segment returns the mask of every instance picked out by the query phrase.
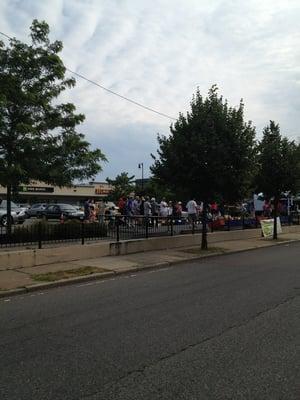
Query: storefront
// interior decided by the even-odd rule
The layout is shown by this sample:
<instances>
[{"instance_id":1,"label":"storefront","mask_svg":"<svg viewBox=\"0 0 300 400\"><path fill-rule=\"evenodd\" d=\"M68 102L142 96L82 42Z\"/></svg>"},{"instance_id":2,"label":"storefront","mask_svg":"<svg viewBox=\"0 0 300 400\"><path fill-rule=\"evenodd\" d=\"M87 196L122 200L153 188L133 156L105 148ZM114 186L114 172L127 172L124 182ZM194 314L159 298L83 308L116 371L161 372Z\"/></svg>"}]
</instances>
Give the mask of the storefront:
<instances>
[{"instance_id":1,"label":"storefront","mask_svg":"<svg viewBox=\"0 0 300 400\"><path fill-rule=\"evenodd\" d=\"M13 194L13 198L15 202L20 203L32 204L37 203L65 203L79 205L83 203L88 197L97 200L105 199L111 192L114 187L106 182L92 182L85 184L77 184L70 187L61 187L53 186L40 182L31 182L30 185L20 185L16 193ZM0 199L6 199L6 188L1 186L0 187Z\"/></svg>"}]
</instances>

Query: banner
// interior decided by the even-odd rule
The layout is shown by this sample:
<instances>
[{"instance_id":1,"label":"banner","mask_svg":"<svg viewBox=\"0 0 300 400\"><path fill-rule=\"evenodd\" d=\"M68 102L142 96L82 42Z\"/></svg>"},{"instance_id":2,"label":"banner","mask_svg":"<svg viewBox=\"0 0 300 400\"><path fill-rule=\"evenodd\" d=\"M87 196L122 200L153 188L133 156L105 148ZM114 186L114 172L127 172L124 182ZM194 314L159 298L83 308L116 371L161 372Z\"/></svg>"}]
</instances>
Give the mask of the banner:
<instances>
[{"instance_id":1,"label":"banner","mask_svg":"<svg viewBox=\"0 0 300 400\"><path fill-rule=\"evenodd\" d=\"M266 238L273 237L274 224L274 220L273 218L271 219L260 220L263 236ZM278 234L282 233L281 222L280 224L280 219L281 218L277 217L277 232Z\"/></svg>"}]
</instances>

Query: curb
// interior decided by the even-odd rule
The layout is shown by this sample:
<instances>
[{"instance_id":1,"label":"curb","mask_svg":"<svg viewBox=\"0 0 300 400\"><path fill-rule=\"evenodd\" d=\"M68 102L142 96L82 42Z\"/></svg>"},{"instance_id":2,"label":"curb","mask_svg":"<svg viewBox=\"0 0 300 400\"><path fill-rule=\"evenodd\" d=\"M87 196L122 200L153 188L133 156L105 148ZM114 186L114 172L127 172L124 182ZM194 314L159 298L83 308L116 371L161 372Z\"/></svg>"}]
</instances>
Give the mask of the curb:
<instances>
[{"instance_id":1,"label":"curb","mask_svg":"<svg viewBox=\"0 0 300 400\"><path fill-rule=\"evenodd\" d=\"M5 298L35 292L40 290L66 286L81 283L110 278L114 276L127 275L133 272L140 272L146 270L154 270L188 262L198 261L207 259L207 258L223 256L267 248L267 247L284 245L300 241L296 239L293 239L277 243L271 243L266 246L259 246L238 250L221 251L191 258L170 261L166 261L150 265L133 267L119 271L111 271L81 276L68 279L58 280L58 281L42 283L14 289L7 290L0 292L0 298Z\"/></svg>"}]
</instances>

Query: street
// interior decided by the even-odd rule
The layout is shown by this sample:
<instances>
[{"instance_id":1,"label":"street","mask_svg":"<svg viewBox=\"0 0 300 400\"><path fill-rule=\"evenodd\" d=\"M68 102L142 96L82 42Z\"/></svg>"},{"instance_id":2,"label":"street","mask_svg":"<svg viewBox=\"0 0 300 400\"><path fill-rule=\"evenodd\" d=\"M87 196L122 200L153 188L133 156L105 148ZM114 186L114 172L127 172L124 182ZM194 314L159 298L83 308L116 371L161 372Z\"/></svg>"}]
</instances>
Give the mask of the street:
<instances>
[{"instance_id":1,"label":"street","mask_svg":"<svg viewBox=\"0 0 300 400\"><path fill-rule=\"evenodd\" d=\"M300 320L300 242L189 262L166 268L136 273L105 280L79 284L0 300L0 400L67 400L72 399L103 400L182 400L230 399L269 400L295 400L300 398L299 354Z\"/></svg>"}]
</instances>

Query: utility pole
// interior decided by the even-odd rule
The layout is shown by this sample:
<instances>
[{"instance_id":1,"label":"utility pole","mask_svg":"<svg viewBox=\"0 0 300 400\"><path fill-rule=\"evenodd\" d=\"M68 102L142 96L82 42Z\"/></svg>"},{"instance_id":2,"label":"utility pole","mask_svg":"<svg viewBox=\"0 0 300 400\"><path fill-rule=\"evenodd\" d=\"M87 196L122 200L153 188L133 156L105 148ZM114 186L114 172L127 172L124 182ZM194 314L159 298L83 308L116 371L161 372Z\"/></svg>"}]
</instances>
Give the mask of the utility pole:
<instances>
[{"instance_id":1,"label":"utility pole","mask_svg":"<svg viewBox=\"0 0 300 400\"><path fill-rule=\"evenodd\" d=\"M144 186L144 168L143 163L139 163L138 166L138 168L142 170L142 178L141 182L142 190L143 192Z\"/></svg>"}]
</instances>

